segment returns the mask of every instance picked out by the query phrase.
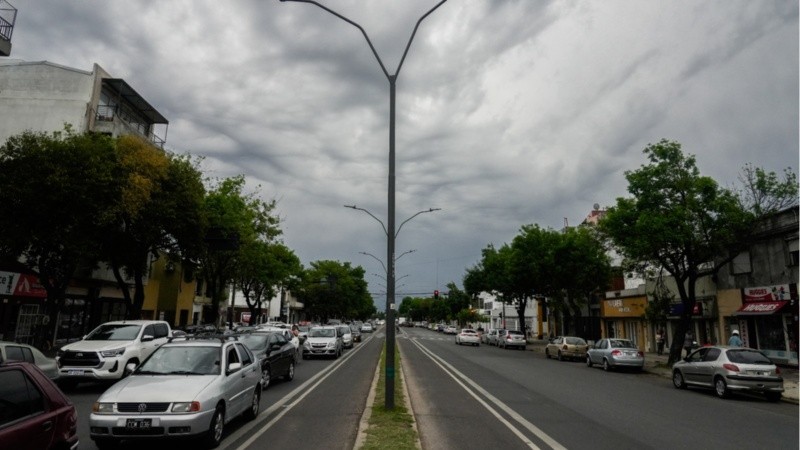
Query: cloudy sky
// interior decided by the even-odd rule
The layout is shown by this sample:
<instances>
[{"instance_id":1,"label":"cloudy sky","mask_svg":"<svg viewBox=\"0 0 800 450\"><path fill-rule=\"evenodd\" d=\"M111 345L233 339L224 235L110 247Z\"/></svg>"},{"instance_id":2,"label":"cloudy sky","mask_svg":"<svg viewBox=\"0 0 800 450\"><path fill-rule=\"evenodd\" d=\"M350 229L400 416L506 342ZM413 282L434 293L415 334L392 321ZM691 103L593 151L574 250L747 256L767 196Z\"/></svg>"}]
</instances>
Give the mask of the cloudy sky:
<instances>
[{"instance_id":1,"label":"cloudy sky","mask_svg":"<svg viewBox=\"0 0 800 450\"><path fill-rule=\"evenodd\" d=\"M643 147L664 138L681 142L686 153L696 154L700 172L730 187L746 162L777 172L798 166L798 2L785 0L606 0L600 1L448 0L421 23L396 80L396 219L398 224L423 209L442 208L406 223L397 238L397 260L398 294L427 295L453 281L460 286L466 269L478 263L482 247L510 242L524 223L556 228L580 223L596 203L607 207L626 194L625 172L644 164ZM31 61L48 61L88 71L97 63L115 77L123 78L169 120L167 147L172 151L205 156L203 171L214 178L245 174L251 190L260 184L263 198L277 200L286 242L304 262L331 258L363 266L380 310L385 302L381 263L361 251L386 262L386 237L380 225L367 214L342 207L353 204L367 209L386 224L389 133L389 82L359 29L311 4L250 0L208 1L9 0L18 10L11 57ZM321 0L325 5L363 26L390 75L395 73L417 20L436 5L436 1Z\"/></svg>"}]
</instances>

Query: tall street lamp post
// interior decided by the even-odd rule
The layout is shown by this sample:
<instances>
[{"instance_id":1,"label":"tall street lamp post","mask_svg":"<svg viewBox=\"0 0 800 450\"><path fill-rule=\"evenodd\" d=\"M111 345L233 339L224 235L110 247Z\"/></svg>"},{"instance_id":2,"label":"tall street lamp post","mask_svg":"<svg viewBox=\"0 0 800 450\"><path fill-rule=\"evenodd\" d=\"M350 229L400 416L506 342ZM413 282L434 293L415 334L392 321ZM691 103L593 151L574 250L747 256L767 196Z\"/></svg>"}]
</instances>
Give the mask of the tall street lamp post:
<instances>
[{"instance_id":1,"label":"tall street lamp post","mask_svg":"<svg viewBox=\"0 0 800 450\"><path fill-rule=\"evenodd\" d=\"M385 408L389 410L394 409L394 365L395 339L394 316L393 312L395 289L394 269L395 221L395 88L398 75L420 23L447 0L441 0L418 20L408 41L401 59L394 74L388 72L365 30L357 23L321 4L312 0L279 0L313 4L359 29L363 35L377 60L390 85L389 173L388 178L388 229L386 229L387 239L387 292L386 301L387 331L385 381L386 386L385 399Z\"/></svg>"}]
</instances>

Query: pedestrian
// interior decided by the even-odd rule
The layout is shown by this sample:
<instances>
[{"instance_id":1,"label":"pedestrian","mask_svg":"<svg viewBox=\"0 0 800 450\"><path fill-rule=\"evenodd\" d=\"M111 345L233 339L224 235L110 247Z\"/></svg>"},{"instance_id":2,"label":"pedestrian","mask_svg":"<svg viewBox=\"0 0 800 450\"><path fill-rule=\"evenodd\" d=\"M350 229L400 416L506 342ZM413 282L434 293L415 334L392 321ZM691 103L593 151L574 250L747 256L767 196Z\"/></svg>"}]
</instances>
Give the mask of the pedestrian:
<instances>
[{"instance_id":1,"label":"pedestrian","mask_svg":"<svg viewBox=\"0 0 800 450\"><path fill-rule=\"evenodd\" d=\"M663 329L659 329L656 335L657 350L657 354L659 355L663 355L663 352L665 344L664 330Z\"/></svg>"},{"instance_id":2,"label":"pedestrian","mask_svg":"<svg viewBox=\"0 0 800 450\"><path fill-rule=\"evenodd\" d=\"M741 347L743 346L743 342L739 335L739 334L738 330L733 330L730 338L728 342L728 345L732 347Z\"/></svg>"},{"instance_id":3,"label":"pedestrian","mask_svg":"<svg viewBox=\"0 0 800 450\"><path fill-rule=\"evenodd\" d=\"M694 347L695 343L692 331L687 331L685 337L683 346L686 352L686 356L688 357Z\"/></svg>"}]
</instances>

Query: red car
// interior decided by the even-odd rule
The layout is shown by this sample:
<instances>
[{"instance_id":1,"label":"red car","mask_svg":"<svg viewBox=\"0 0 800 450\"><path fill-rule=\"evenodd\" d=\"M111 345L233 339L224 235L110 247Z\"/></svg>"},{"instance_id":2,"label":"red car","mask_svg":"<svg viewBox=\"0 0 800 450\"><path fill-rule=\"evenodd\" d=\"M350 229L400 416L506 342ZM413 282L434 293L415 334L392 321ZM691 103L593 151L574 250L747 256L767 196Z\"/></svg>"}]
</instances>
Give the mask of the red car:
<instances>
[{"instance_id":1,"label":"red car","mask_svg":"<svg viewBox=\"0 0 800 450\"><path fill-rule=\"evenodd\" d=\"M76 408L54 383L35 365L25 362L0 361L0 442L3 448L19 450L53 450L67 449L76 450L79 443L77 432L77 415Z\"/></svg>"}]
</instances>

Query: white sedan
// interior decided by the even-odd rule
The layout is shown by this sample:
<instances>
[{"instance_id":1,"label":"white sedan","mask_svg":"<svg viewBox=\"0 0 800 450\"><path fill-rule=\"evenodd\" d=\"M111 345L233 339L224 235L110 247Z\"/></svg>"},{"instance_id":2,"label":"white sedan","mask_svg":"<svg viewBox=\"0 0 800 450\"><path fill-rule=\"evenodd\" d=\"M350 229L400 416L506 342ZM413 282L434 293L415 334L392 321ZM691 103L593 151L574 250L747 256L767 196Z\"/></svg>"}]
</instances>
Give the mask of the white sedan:
<instances>
[{"instance_id":1,"label":"white sedan","mask_svg":"<svg viewBox=\"0 0 800 450\"><path fill-rule=\"evenodd\" d=\"M471 329L463 329L455 336L455 343L458 345L465 344L469 344L477 346L480 346L480 336L475 330Z\"/></svg>"}]
</instances>

